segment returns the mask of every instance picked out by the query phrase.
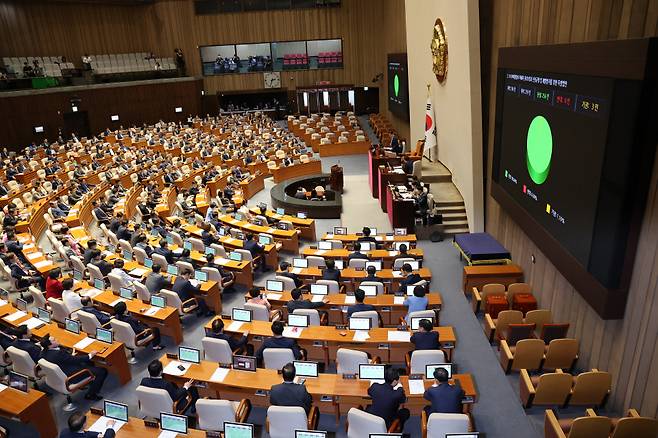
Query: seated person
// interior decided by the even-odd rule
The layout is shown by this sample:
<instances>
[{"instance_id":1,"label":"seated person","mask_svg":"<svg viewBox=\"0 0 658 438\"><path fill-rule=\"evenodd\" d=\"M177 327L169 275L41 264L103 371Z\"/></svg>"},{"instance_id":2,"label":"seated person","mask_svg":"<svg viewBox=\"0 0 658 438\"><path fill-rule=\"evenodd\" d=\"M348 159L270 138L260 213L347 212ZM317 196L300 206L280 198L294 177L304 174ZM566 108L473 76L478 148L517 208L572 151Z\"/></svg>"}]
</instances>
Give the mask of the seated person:
<instances>
[{"instance_id":1,"label":"seated person","mask_svg":"<svg viewBox=\"0 0 658 438\"><path fill-rule=\"evenodd\" d=\"M297 309L318 309L322 307L329 301L326 296L319 302L313 302L309 300L303 298L302 289L296 288L291 291L291 295L292 299L285 304L289 314L291 314Z\"/></svg>"},{"instance_id":2,"label":"seated person","mask_svg":"<svg viewBox=\"0 0 658 438\"><path fill-rule=\"evenodd\" d=\"M270 392L270 403L274 406L284 406L303 407L307 415L310 411L313 401L312 397L308 392L304 384L298 384L294 383L296 373L296 369L292 363L287 363L282 369L283 383L277 384L272 386Z\"/></svg>"},{"instance_id":3,"label":"seated person","mask_svg":"<svg viewBox=\"0 0 658 438\"><path fill-rule=\"evenodd\" d=\"M351 317L354 312L369 311L376 311L376 308L372 305L368 304L364 304L365 292L361 289L356 289L354 295L356 303L348 307L347 312L348 318Z\"/></svg>"},{"instance_id":4,"label":"seated person","mask_svg":"<svg viewBox=\"0 0 658 438\"><path fill-rule=\"evenodd\" d=\"M98 401L103 399L99 392L107 376L108 371L104 368L95 366L91 360L98 353L95 351L79 356L74 356L66 350L60 348L60 345L56 338L47 335L42 338L40 344L43 349L42 358L58 366L66 376L71 376L85 369L89 370L94 377L88 388L85 399L89 400ZM83 374L82 378L88 377Z\"/></svg>"},{"instance_id":5,"label":"seated person","mask_svg":"<svg viewBox=\"0 0 658 438\"><path fill-rule=\"evenodd\" d=\"M191 253L189 249L184 248L181 252L180 257L179 255L178 261L180 261L192 264L194 266L198 265L197 264L191 257Z\"/></svg>"},{"instance_id":6,"label":"seated person","mask_svg":"<svg viewBox=\"0 0 658 438\"><path fill-rule=\"evenodd\" d=\"M92 254L92 259L90 263L93 265L98 267L101 272L102 276L106 276L113 270L113 265L102 258L102 252L96 248Z\"/></svg>"},{"instance_id":7,"label":"seated person","mask_svg":"<svg viewBox=\"0 0 658 438\"><path fill-rule=\"evenodd\" d=\"M425 287L419 285L414 288L413 296L409 296L404 300L404 305L408 307L408 311L406 317L405 315L405 320L408 325L410 324L410 317L409 315L413 312L418 311L427 310L428 300L425 293Z\"/></svg>"},{"instance_id":8,"label":"seated person","mask_svg":"<svg viewBox=\"0 0 658 438\"><path fill-rule=\"evenodd\" d=\"M20 349L28 353L34 362L37 363L41 356L42 351L40 346L32 342L31 339L32 334L27 325L23 324L15 328L14 332L16 339L8 345L2 347L6 349L9 345L19 349Z\"/></svg>"},{"instance_id":9,"label":"seated person","mask_svg":"<svg viewBox=\"0 0 658 438\"><path fill-rule=\"evenodd\" d=\"M433 413L463 413L463 408L462 401L465 394L457 379L454 385L449 384L448 372L442 368L435 368L433 375L437 382L425 391L423 398L431 402L431 406L425 406L424 409L428 416Z\"/></svg>"},{"instance_id":10,"label":"seated person","mask_svg":"<svg viewBox=\"0 0 658 438\"><path fill-rule=\"evenodd\" d=\"M264 251L264 246L254 240L254 236L253 233L246 233L245 238L243 245L243 249L249 251L254 259L263 255ZM259 263L262 270L266 270L266 266L262 256Z\"/></svg>"},{"instance_id":11,"label":"seated person","mask_svg":"<svg viewBox=\"0 0 658 438\"><path fill-rule=\"evenodd\" d=\"M53 298L61 299L63 291L63 287L62 282L58 279L61 275L61 268L57 268L50 271L46 280L46 299Z\"/></svg>"},{"instance_id":12,"label":"seated person","mask_svg":"<svg viewBox=\"0 0 658 438\"><path fill-rule=\"evenodd\" d=\"M341 279L341 274L340 270L335 268L335 261L332 259L327 259L325 262L326 268L323 270L322 279L327 280L332 280L336 281L340 283Z\"/></svg>"},{"instance_id":13,"label":"seated person","mask_svg":"<svg viewBox=\"0 0 658 438\"><path fill-rule=\"evenodd\" d=\"M242 350L246 350L246 354L253 355L254 347L250 344L248 342L249 331L245 331L240 339L237 339L225 333L224 332L224 321L220 318L216 318L211 325L211 332L206 335L206 336L217 339L221 339L227 341L232 351L234 352L239 349Z\"/></svg>"},{"instance_id":14,"label":"seated person","mask_svg":"<svg viewBox=\"0 0 658 438\"><path fill-rule=\"evenodd\" d=\"M108 314L99 310L93 306L93 302L89 296L81 296L81 302L82 306L81 310L90 314L94 315L101 325L103 326L110 322L111 316Z\"/></svg>"},{"instance_id":15,"label":"seated person","mask_svg":"<svg viewBox=\"0 0 658 438\"><path fill-rule=\"evenodd\" d=\"M298 187L296 192L295 193L294 197L298 199L306 199L306 190L304 187L300 186L301 187Z\"/></svg>"},{"instance_id":16,"label":"seated person","mask_svg":"<svg viewBox=\"0 0 658 438\"><path fill-rule=\"evenodd\" d=\"M376 267L371 265L366 268L366 271L367 275L362 281L382 282L383 280L376 275L377 271Z\"/></svg>"},{"instance_id":17,"label":"seated person","mask_svg":"<svg viewBox=\"0 0 658 438\"><path fill-rule=\"evenodd\" d=\"M350 260L357 259L365 259L367 260L369 258L367 254L362 253L360 248L361 248L359 243L358 242L353 244L350 248L352 252L349 254L348 259L348 264Z\"/></svg>"},{"instance_id":18,"label":"seated person","mask_svg":"<svg viewBox=\"0 0 658 438\"><path fill-rule=\"evenodd\" d=\"M400 422L400 428L404 429L404 424L411 414L407 408L400 409L400 405L406 402L406 398L405 391L399 383L399 375L397 370L391 367L387 367L385 371L385 383L373 383L368 390L368 394L372 400L372 404L367 407L366 411L371 414L381 417L385 420L387 429L398 418Z\"/></svg>"},{"instance_id":19,"label":"seated person","mask_svg":"<svg viewBox=\"0 0 658 438\"><path fill-rule=\"evenodd\" d=\"M149 363L148 368L149 377L144 377L139 384L146 387L166 390L175 404L176 402L176 408L181 410L184 406L188 395L191 399L190 407L192 413L195 413L195 404L199 397L197 388L193 386L194 380L190 380L184 383L182 387L178 387L175 383L162 378L163 367L161 362L156 359Z\"/></svg>"},{"instance_id":20,"label":"seated person","mask_svg":"<svg viewBox=\"0 0 658 438\"><path fill-rule=\"evenodd\" d=\"M374 236L371 236L371 229L368 227L363 227L362 232L362 236L358 236L357 242L371 242L375 244L376 246L377 242L377 241Z\"/></svg>"},{"instance_id":21,"label":"seated person","mask_svg":"<svg viewBox=\"0 0 658 438\"><path fill-rule=\"evenodd\" d=\"M86 425L87 417L80 412L74 412L68 419L68 430L62 431L59 438L115 438L115 432L112 427L115 425L116 421L112 419L108 420L105 425L106 429L102 433L87 431L84 430Z\"/></svg>"},{"instance_id":22,"label":"seated person","mask_svg":"<svg viewBox=\"0 0 658 438\"><path fill-rule=\"evenodd\" d=\"M303 282L298 275L292 272L289 272L290 265L287 261L282 261L279 266L280 270L277 274L279 276L291 278L295 282L295 286L298 288L302 286Z\"/></svg>"},{"instance_id":23,"label":"seated person","mask_svg":"<svg viewBox=\"0 0 658 438\"><path fill-rule=\"evenodd\" d=\"M409 285L413 285L421 281L422 279L418 273L414 273L412 268L409 263L404 263L401 269L401 272L404 278L401 279L400 282L399 292L406 293L406 287Z\"/></svg>"},{"instance_id":24,"label":"seated person","mask_svg":"<svg viewBox=\"0 0 658 438\"><path fill-rule=\"evenodd\" d=\"M23 267L24 266L17 255L13 253L6 255L9 262L10 276L16 280L16 284L19 289L27 288L32 284L38 284L41 290L43 290L45 285L45 281L36 271L30 270L26 271Z\"/></svg>"},{"instance_id":25,"label":"seated person","mask_svg":"<svg viewBox=\"0 0 658 438\"><path fill-rule=\"evenodd\" d=\"M433 325L431 319L422 319L419 323L419 329L411 336L410 340L414 345L414 350L435 350L440 348L439 335L437 331L433 331Z\"/></svg>"},{"instance_id":26,"label":"seated person","mask_svg":"<svg viewBox=\"0 0 658 438\"><path fill-rule=\"evenodd\" d=\"M153 264L152 268L151 266L152 273L148 275L145 281L145 285L151 294L155 294L159 293L161 289L169 287L171 283L169 277L161 273L162 267L157 264Z\"/></svg>"},{"instance_id":27,"label":"seated person","mask_svg":"<svg viewBox=\"0 0 658 438\"><path fill-rule=\"evenodd\" d=\"M67 310L70 314L80 310L83 306L80 295L72 290L74 286L74 282L73 278L65 278L62 283L63 289L62 296L62 300Z\"/></svg>"},{"instance_id":28,"label":"seated person","mask_svg":"<svg viewBox=\"0 0 658 438\"><path fill-rule=\"evenodd\" d=\"M116 259L114 262L113 268L110 273L116 276L120 279L120 287L128 288L134 290L134 286L133 284L134 278L129 275L124 269L124 263L123 259Z\"/></svg>"},{"instance_id":29,"label":"seated person","mask_svg":"<svg viewBox=\"0 0 658 438\"><path fill-rule=\"evenodd\" d=\"M398 259L403 258L417 258L417 257L413 255L408 253L408 248L407 244L400 244L399 247L399 254L393 258L393 262Z\"/></svg>"},{"instance_id":30,"label":"seated person","mask_svg":"<svg viewBox=\"0 0 658 438\"><path fill-rule=\"evenodd\" d=\"M207 262L205 267L208 267L217 269L222 279L222 284L226 284L230 282L234 281L235 277L234 273L230 271L226 271L221 265L214 263L215 256L212 254L206 254L206 260Z\"/></svg>"},{"instance_id":31,"label":"seated person","mask_svg":"<svg viewBox=\"0 0 658 438\"><path fill-rule=\"evenodd\" d=\"M214 314L208 307L204 299L197 296L201 294L200 288L193 286L190 281L193 271L189 269L183 269L177 277L172 288L173 292L177 293L182 303L192 298L196 298L198 306L197 316L210 316Z\"/></svg>"},{"instance_id":32,"label":"seated person","mask_svg":"<svg viewBox=\"0 0 658 438\"><path fill-rule=\"evenodd\" d=\"M256 356L259 360L263 360L263 351L267 348L275 348L292 349L294 357L297 360L306 358L306 352L300 348L295 339L286 338L282 336L284 329L284 323L281 321L276 321L271 324L271 329L273 336L265 339L260 348L256 351Z\"/></svg>"},{"instance_id":33,"label":"seated person","mask_svg":"<svg viewBox=\"0 0 658 438\"><path fill-rule=\"evenodd\" d=\"M220 243L220 240L211 233L211 228L209 223L206 222L201 224L202 233L201 238L202 241L205 246L210 246L214 243Z\"/></svg>"},{"instance_id":34,"label":"seated person","mask_svg":"<svg viewBox=\"0 0 658 438\"><path fill-rule=\"evenodd\" d=\"M120 301L114 305L113 309L117 320L124 322L130 325L134 332L138 340L145 338L153 334L153 339L151 342L153 350L160 350L164 348L161 344L161 339L160 332L158 327L150 327L144 324L135 318L129 313L127 311L127 307L124 301Z\"/></svg>"},{"instance_id":35,"label":"seated person","mask_svg":"<svg viewBox=\"0 0 658 438\"><path fill-rule=\"evenodd\" d=\"M249 290L249 294L250 298L247 301L247 303L257 304L264 305L270 313L270 321L275 315L280 314L280 310L272 310L271 305L265 296L263 296L261 288L257 287L254 287Z\"/></svg>"},{"instance_id":36,"label":"seated person","mask_svg":"<svg viewBox=\"0 0 658 438\"><path fill-rule=\"evenodd\" d=\"M162 255L166 260L168 264L174 264L175 260L173 252L168 248L168 244L166 240L167 239L162 238L159 243L159 248L154 249L153 253L156 254Z\"/></svg>"}]
</instances>

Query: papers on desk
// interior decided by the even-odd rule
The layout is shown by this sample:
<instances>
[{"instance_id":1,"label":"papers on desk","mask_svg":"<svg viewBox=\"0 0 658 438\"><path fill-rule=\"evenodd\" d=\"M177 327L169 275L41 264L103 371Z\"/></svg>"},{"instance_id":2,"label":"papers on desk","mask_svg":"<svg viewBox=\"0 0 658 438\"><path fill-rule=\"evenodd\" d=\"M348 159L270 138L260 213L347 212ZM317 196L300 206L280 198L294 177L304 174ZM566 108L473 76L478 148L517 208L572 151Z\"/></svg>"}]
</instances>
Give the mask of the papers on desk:
<instances>
[{"instance_id":1,"label":"papers on desk","mask_svg":"<svg viewBox=\"0 0 658 438\"><path fill-rule=\"evenodd\" d=\"M94 341L94 339L89 337L85 337L74 345L73 348L80 350L81 350L92 344Z\"/></svg>"},{"instance_id":2,"label":"papers on desk","mask_svg":"<svg viewBox=\"0 0 658 438\"><path fill-rule=\"evenodd\" d=\"M394 241L394 236L391 236L387 235L386 237L386 241Z\"/></svg>"},{"instance_id":3,"label":"papers on desk","mask_svg":"<svg viewBox=\"0 0 658 438\"><path fill-rule=\"evenodd\" d=\"M224 379L227 375L230 370L228 368L224 368L218 367L215 371L211 376L209 380L215 382L223 382Z\"/></svg>"},{"instance_id":4,"label":"papers on desk","mask_svg":"<svg viewBox=\"0 0 658 438\"><path fill-rule=\"evenodd\" d=\"M229 262L230 260L226 258L220 257L216 259L214 260L216 260L218 264L225 264Z\"/></svg>"},{"instance_id":5,"label":"papers on desk","mask_svg":"<svg viewBox=\"0 0 658 438\"><path fill-rule=\"evenodd\" d=\"M267 293L266 298L269 300L276 300L274 301L281 299L282 295L283 294L273 293Z\"/></svg>"},{"instance_id":6,"label":"papers on desk","mask_svg":"<svg viewBox=\"0 0 658 438\"><path fill-rule=\"evenodd\" d=\"M194 279L191 279L189 280L193 287L195 287L195 288L199 286L200 282L198 280Z\"/></svg>"},{"instance_id":7,"label":"papers on desk","mask_svg":"<svg viewBox=\"0 0 658 438\"><path fill-rule=\"evenodd\" d=\"M326 253L328 251L326 250L316 250L315 253L315 255L322 255Z\"/></svg>"},{"instance_id":8,"label":"papers on desk","mask_svg":"<svg viewBox=\"0 0 658 438\"><path fill-rule=\"evenodd\" d=\"M34 263L33 264L34 267L38 269L39 268L40 268L51 265L53 263L49 260L44 260Z\"/></svg>"},{"instance_id":9,"label":"papers on desk","mask_svg":"<svg viewBox=\"0 0 658 438\"><path fill-rule=\"evenodd\" d=\"M81 291L80 294L82 296L93 298L101 293L102 293L102 291L98 289L92 288L90 289L86 289Z\"/></svg>"},{"instance_id":10,"label":"papers on desk","mask_svg":"<svg viewBox=\"0 0 658 438\"><path fill-rule=\"evenodd\" d=\"M7 304L7 301L0 299L0 306L3 306Z\"/></svg>"},{"instance_id":11,"label":"papers on desk","mask_svg":"<svg viewBox=\"0 0 658 438\"><path fill-rule=\"evenodd\" d=\"M409 382L409 393L412 394L424 394L425 390L424 383L423 379L409 379L408 384Z\"/></svg>"},{"instance_id":12,"label":"papers on desk","mask_svg":"<svg viewBox=\"0 0 658 438\"><path fill-rule=\"evenodd\" d=\"M355 304L356 302L355 296L348 296L350 295L346 296L345 297L344 303L347 304Z\"/></svg>"},{"instance_id":13,"label":"papers on desk","mask_svg":"<svg viewBox=\"0 0 658 438\"><path fill-rule=\"evenodd\" d=\"M314 302L321 302L323 300L324 296L325 295L313 295L311 301Z\"/></svg>"},{"instance_id":14,"label":"papers on desk","mask_svg":"<svg viewBox=\"0 0 658 438\"><path fill-rule=\"evenodd\" d=\"M299 327L287 327L289 326L285 327L283 333L281 334L285 337L290 338L298 338L300 337L303 330L303 328Z\"/></svg>"},{"instance_id":15,"label":"papers on desk","mask_svg":"<svg viewBox=\"0 0 658 438\"><path fill-rule=\"evenodd\" d=\"M353 341L357 342L361 342L365 341L370 338L368 331L362 330L356 330L353 337Z\"/></svg>"},{"instance_id":16,"label":"papers on desk","mask_svg":"<svg viewBox=\"0 0 658 438\"><path fill-rule=\"evenodd\" d=\"M108 417L102 416L88 429L86 429L90 432L103 433L108 429L107 423L112 419ZM112 428L116 433L127 423L119 420L114 420L114 424Z\"/></svg>"},{"instance_id":17,"label":"papers on desk","mask_svg":"<svg viewBox=\"0 0 658 438\"><path fill-rule=\"evenodd\" d=\"M244 323L240 321L234 321L230 323L226 328L227 331L235 332L240 330L240 329Z\"/></svg>"},{"instance_id":18,"label":"papers on desk","mask_svg":"<svg viewBox=\"0 0 658 438\"><path fill-rule=\"evenodd\" d=\"M266 233L271 234L275 233L276 231L275 229L270 227L270 229L269 227L266 231Z\"/></svg>"},{"instance_id":19,"label":"papers on desk","mask_svg":"<svg viewBox=\"0 0 658 438\"><path fill-rule=\"evenodd\" d=\"M35 247L35 244L33 243L27 243L29 244L24 244L23 249L30 249Z\"/></svg>"},{"instance_id":20,"label":"papers on desk","mask_svg":"<svg viewBox=\"0 0 658 438\"><path fill-rule=\"evenodd\" d=\"M44 322L36 318L33 317L28 320L22 323L22 325L25 325L31 330L35 328L45 324Z\"/></svg>"},{"instance_id":21,"label":"papers on desk","mask_svg":"<svg viewBox=\"0 0 658 438\"><path fill-rule=\"evenodd\" d=\"M4 384L1 384L0 382L0 392L1 392L8 388L8 386Z\"/></svg>"},{"instance_id":22,"label":"papers on desk","mask_svg":"<svg viewBox=\"0 0 658 438\"><path fill-rule=\"evenodd\" d=\"M22 311L17 311L13 313L4 317L4 320L11 322L15 321L27 315L26 314L26 313Z\"/></svg>"},{"instance_id":23,"label":"papers on desk","mask_svg":"<svg viewBox=\"0 0 658 438\"><path fill-rule=\"evenodd\" d=\"M123 298L119 298L117 299L111 303L110 302L110 307L113 307L120 302L126 302L127 300Z\"/></svg>"},{"instance_id":24,"label":"papers on desk","mask_svg":"<svg viewBox=\"0 0 658 438\"><path fill-rule=\"evenodd\" d=\"M32 260L43 256L44 255L40 252L34 252L26 255L26 257L30 260Z\"/></svg>"},{"instance_id":25,"label":"papers on desk","mask_svg":"<svg viewBox=\"0 0 658 438\"><path fill-rule=\"evenodd\" d=\"M187 363L183 363L178 361L172 361L164 368L163 373L172 375L177 376L181 376L185 374L192 364ZM179 369L179 365L183 367L183 370Z\"/></svg>"},{"instance_id":26,"label":"papers on desk","mask_svg":"<svg viewBox=\"0 0 658 438\"><path fill-rule=\"evenodd\" d=\"M293 273L298 275L301 274L302 270L302 268L294 268L290 271Z\"/></svg>"},{"instance_id":27,"label":"papers on desk","mask_svg":"<svg viewBox=\"0 0 658 438\"><path fill-rule=\"evenodd\" d=\"M402 272L400 271L394 271L396 270L392 271L392 273L393 277L397 278L402 277Z\"/></svg>"},{"instance_id":28,"label":"papers on desk","mask_svg":"<svg viewBox=\"0 0 658 438\"><path fill-rule=\"evenodd\" d=\"M381 380L377 379L375 380L370 380L369 383L370 381L370 386L372 386L374 384L384 384L385 382L385 380Z\"/></svg>"},{"instance_id":29,"label":"papers on desk","mask_svg":"<svg viewBox=\"0 0 658 438\"><path fill-rule=\"evenodd\" d=\"M397 256L398 255L398 251L392 250L394 251L388 251L388 255L391 257Z\"/></svg>"},{"instance_id":30,"label":"papers on desk","mask_svg":"<svg viewBox=\"0 0 658 438\"><path fill-rule=\"evenodd\" d=\"M158 436L158 438L174 438L178 437L178 433L176 432L169 431L163 430Z\"/></svg>"},{"instance_id":31,"label":"papers on desk","mask_svg":"<svg viewBox=\"0 0 658 438\"><path fill-rule=\"evenodd\" d=\"M147 273L148 271L147 269L139 268L135 268L129 272L129 275L137 277L141 277Z\"/></svg>"},{"instance_id":32,"label":"papers on desk","mask_svg":"<svg viewBox=\"0 0 658 438\"><path fill-rule=\"evenodd\" d=\"M396 188L398 192L402 193L406 193L408 189L407 188L405 185L397 185Z\"/></svg>"},{"instance_id":33,"label":"papers on desk","mask_svg":"<svg viewBox=\"0 0 658 438\"><path fill-rule=\"evenodd\" d=\"M326 239L332 239L334 238L334 234L330 233L327 233L326 235Z\"/></svg>"},{"instance_id":34,"label":"papers on desk","mask_svg":"<svg viewBox=\"0 0 658 438\"><path fill-rule=\"evenodd\" d=\"M403 296L396 296L395 295L393 304L396 305L403 305L405 300L405 297Z\"/></svg>"},{"instance_id":35,"label":"papers on desk","mask_svg":"<svg viewBox=\"0 0 658 438\"><path fill-rule=\"evenodd\" d=\"M375 238L376 241L382 241L383 239L383 237L378 235L376 235Z\"/></svg>"},{"instance_id":36,"label":"papers on desk","mask_svg":"<svg viewBox=\"0 0 658 438\"><path fill-rule=\"evenodd\" d=\"M407 331L403 331L391 330L392 331L388 331L388 341L403 342L410 342L411 333Z\"/></svg>"},{"instance_id":37,"label":"papers on desk","mask_svg":"<svg viewBox=\"0 0 658 438\"><path fill-rule=\"evenodd\" d=\"M152 316L156 314L160 308L158 307L152 306L143 313L147 316Z\"/></svg>"}]
</instances>

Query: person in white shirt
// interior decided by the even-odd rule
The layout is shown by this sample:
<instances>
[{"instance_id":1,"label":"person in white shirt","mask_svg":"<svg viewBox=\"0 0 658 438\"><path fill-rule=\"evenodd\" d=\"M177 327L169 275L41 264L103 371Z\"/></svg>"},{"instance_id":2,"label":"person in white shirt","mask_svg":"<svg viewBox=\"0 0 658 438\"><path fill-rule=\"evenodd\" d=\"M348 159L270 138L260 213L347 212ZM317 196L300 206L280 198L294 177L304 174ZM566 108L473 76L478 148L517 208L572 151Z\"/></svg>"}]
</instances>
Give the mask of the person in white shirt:
<instances>
[{"instance_id":1,"label":"person in white shirt","mask_svg":"<svg viewBox=\"0 0 658 438\"><path fill-rule=\"evenodd\" d=\"M133 283L134 279L127 273L123 269L124 265L124 261L121 259L116 259L114 262L114 267L110 273L115 275L121 279L120 287L130 288L134 290L134 286Z\"/></svg>"},{"instance_id":2,"label":"person in white shirt","mask_svg":"<svg viewBox=\"0 0 658 438\"><path fill-rule=\"evenodd\" d=\"M68 312L71 313L75 312L79 310L83 307L80 295L73 291L74 282L72 278L68 278L62 281L63 291L62 296L62 300Z\"/></svg>"}]
</instances>

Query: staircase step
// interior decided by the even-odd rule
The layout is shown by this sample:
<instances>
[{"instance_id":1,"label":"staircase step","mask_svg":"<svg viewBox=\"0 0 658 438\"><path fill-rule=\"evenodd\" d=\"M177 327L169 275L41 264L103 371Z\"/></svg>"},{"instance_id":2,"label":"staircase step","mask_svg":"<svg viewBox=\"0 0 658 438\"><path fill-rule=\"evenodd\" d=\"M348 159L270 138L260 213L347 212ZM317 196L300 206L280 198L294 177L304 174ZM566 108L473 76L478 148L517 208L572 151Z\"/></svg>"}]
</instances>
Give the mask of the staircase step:
<instances>
[{"instance_id":1,"label":"staircase step","mask_svg":"<svg viewBox=\"0 0 658 438\"><path fill-rule=\"evenodd\" d=\"M467 217L465 212L461 213L440 213L442 214L443 222L458 222L467 223Z\"/></svg>"},{"instance_id":2,"label":"staircase step","mask_svg":"<svg viewBox=\"0 0 658 438\"><path fill-rule=\"evenodd\" d=\"M446 230L451 230L464 228L468 228L468 224L467 221L455 221L453 222L444 222L443 225Z\"/></svg>"},{"instance_id":3,"label":"staircase step","mask_svg":"<svg viewBox=\"0 0 658 438\"><path fill-rule=\"evenodd\" d=\"M456 213L465 214L466 210L465 211L465 207L463 204L459 206L455 206L437 205L435 202L435 209L444 214Z\"/></svg>"},{"instance_id":4,"label":"staircase step","mask_svg":"<svg viewBox=\"0 0 658 438\"><path fill-rule=\"evenodd\" d=\"M444 231L444 235L447 236L453 236L459 234L465 233L469 233L469 231L468 227L463 227L465 228L451 229L445 229Z\"/></svg>"}]
</instances>

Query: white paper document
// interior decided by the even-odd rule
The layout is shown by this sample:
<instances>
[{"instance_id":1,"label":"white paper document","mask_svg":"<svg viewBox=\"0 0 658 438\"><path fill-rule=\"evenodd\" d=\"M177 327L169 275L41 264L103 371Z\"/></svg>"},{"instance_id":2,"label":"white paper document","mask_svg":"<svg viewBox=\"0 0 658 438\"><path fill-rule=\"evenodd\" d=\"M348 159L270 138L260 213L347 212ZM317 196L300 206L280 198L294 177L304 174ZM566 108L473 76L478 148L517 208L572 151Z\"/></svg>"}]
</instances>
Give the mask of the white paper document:
<instances>
[{"instance_id":1,"label":"white paper document","mask_svg":"<svg viewBox=\"0 0 658 438\"><path fill-rule=\"evenodd\" d=\"M34 329L34 328L44 324L44 322L38 319L33 317L26 321L22 323L22 325L26 325L30 330Z\"/></svg>"},{"instance_id":2,"label":"white paper document","mask_svg":"<svg viewBox=\"0 0 658 438\"><path fill-rule=\"evenodd\" d=\"M332 239L334 238L334 234L330 233L326 234L325 238L328 239Z\"/></svg>"},{"instance_id":3,"label":"white paper document","mask_svg":"<svg viewBox=\"0 0 658 438\"><path fill-rule=\"evenodd\" d=\"M385 380L381 380L377 379L375 380L370 380L369 383L370 381L370 386L372 386L374 384L384 384L385 382Z\"/></svg>"},{"instance_id":4,"label":"white paper document","mask_svg":"<svg viewBox=\"0 0 658 438\"><path fill-rule=\"evenodd\" d=\"M388 236L387 234L386 239L386 241L392 241L394 240L394 236Z\"/></svg>"},{"instance_id":5,"label":"white paper document","mask_svg":"<svg viewBox=\"0 0 658 438\"><path fill-rule=\"evenodd\" d=\"M388 251L388 255L392 257L396 256L398 255L398 251Z\"/></svg>"},{"instance_id":6,"label":"white paper document","mask_svg":"<svg viewBox=\"0 0 658 438\"><path fill-rule=\"evenodd\" d=\"M322 255L326 253L328 251L326 250L316 250L315 253L315 255Z\"/></svg>"},{"instance_id":7,"label":"white paper document","mask_svg":"<svg viewBox=\"0 0 658 438\"><path fill-rule=\"evenodd\" d=\"M299 327L285 327L283 333L281 334L285 337L290 338L298 338L302 335L303 328Z\"/></svg>"},{"instance_id":8,"label":"white paper document","mask_svg":"<svg viewBox=\"0 0 658 438\"><path fill-rule=\"evenodd\" d=\"M409 379L409 393L412 394L424 394L425 391L424 382L422 379Z\"/></svg>"},{"instance_id":9,"label":"white paper document","mask_svg":"<svg viewBox=\"0 0 658 438\"><path fill-rule=\"evenodd\" d=\"M40 252L33 252L35 253L30 253L25 256L30 260L33 260L37 258L41 257L44 255Z\"/></svg>"},{"instance_id":10,"label":"white paper document","mask_svg":"<svg viewBox=\"0 0 658 438\"><path fill-rule=\"evenodd\" d=\"M178 433L170 431L162 431L158 436L158 438L174 438L178 437Z\"/></svg>"},{"instance_id":11,"label":"white paper document","mask_svg":"<svg viewBox=\"0 0 658 438\"><path fill-rule=\"evenodd\" d=\"M152 306L143 313L148 316L152 316L156 314L160 308L158 307Z\"/></svg>"},{"instance_id":12,"label":"white paper document","mask_svg":"<svg viewBox=\"0 0 658 438\"><path fill-rule=\"evenodd\" d=\"M88 432L94 432L101 433L105 432L108 428L107 423L112 419L108 417L102 416L88 429L87 428ZM118 420L114 420L114 424L111 428L117 433L126 423Z\"/></svg>"},{"instance_id":13,"label":"white paper document","mask_svg":"<svg viewBox=\"0 0 658 438\"><path fill-rule=\"evenodd\" d=\"M405 342L410 342L411 333L407 331L388 331L388 341Z\"/></svg>"},{"instance_id":14,"label":"white paper document","mask_svg":"<svg viewBox=\"0 0 658 438\"><path fill-rule=\"evenodd\" d=\"M394 271L396 270L392 271L392 273L393 277L397 278L402 277L402 272L400 271Z\"/></svg>"},{"instance_id":15,"label":"white paper document","mask_svg":"<svg viewBox=\"0 0 658 438\"><path fill-rule=\"evenodd\" d=\"M38 269L39 268L40 268L51 265L53 263L49 260L44 260L34 263L33 264L34 267Z\"/></svg>"},{"instance_id":16,"label":"white paper document","mask_svg":"<svg viewBox=\"0 0 658 438\"><path fill-rule=\"evenodd\" d=\"M239 331L240 329L244 323L240 321L234 321L230 323L226 328L227 331L234 332Z\"/></svg>"},{"instance_id":17,"label":"white paper document","mask_svg":"<svg viewBox=\"0 0 658 438\"><path fill-rule=\"evenodd\" d=\"M267 297L268 300L280 300L282 296L282 294L276 293L267 293L266 297Z\"/></svg>"},{"instance_id":18,"label":"white paper document","mask_svg":"<svg viewBox=\"0 0 658 438\"><path fill-rule=\"evenodd\" d=\"M172 375L176 376L180 376L184 375L191 365L191 364L187 363L183 363L178 361L172 361L164 368L163 373ZM179 369L179 365L183 367L183 370Z\"/></svg>"},{"instance_id":19,"label":"white paper document","mask_svg":"<svg viewBox=\"0 0 658 438\"><path fill-rule=\"evenodd\" d=\"M345 296L344 304L355 304L356 302L355 296Z\"/></svg>"},{"instance_id":20,"label":"white paper document","mask_svg":"<svg viewBox=\"0 0 658 438\"><path fill-rule=\"evenodd\" d=\"M358 330L354 332L353 341L360 342L360 341L364 341L370 338L368 331L362 330Z\"/></svg>"},{"instance_id":21,"label":"white paper document","mask_svg":"<svg viewBox=\"0 0 658 438\"><path fill-rule=\"evenodd\" d=\"M311 301L314 302L321 302L323 300L324 296L325 295L313 295Z\"/></svg>"},{"instance_id":22,"label":"white paper document","mask_svg":"<svg viewBox=\"0 0 658 438\"><path fill-rule=\"evenodd\" d=\"M299 274L301 274L302 270L302 268L293 268L291 272L298 275Z\"/></svg>"},{"instance_id":23,"label":"white paper document","mask_svg":"<svg viewBox=\"0 0 658 438\"><path fill-rule=\"evenodd\" d=\"M94 342L94 339L89 337L85 337L74 345L73 348L80 350L84 349L85 348Z\"/></svg>"},{"instance_id":24,"label":"white paper document","mask_svg":"<svg viewBox=\"0 0 658 438\"><path fill-rule=\"evenodd\" d=\"M129 275L139 277L141 277L148 272L146 269L140 268L135 268L129 272Z\"/></svg>"},{"instance_id":25,"label":"white paper document","mask_svg":"<svg viewBox=\"0 0 658 438\"><path fill-rule=\"evenodd\" d=\"M80 295L88 297L93 298L101 293L102 293L102 291L98 289L92 288L91 289L87 289L80 292Z\"/></svg>"},{"instance_id":26,"label":"white paper document","mask_svg":"<svg viewBox=\"0 0 658 438\"><path fill-rule=\"evenodd\" d=\"M395 296L394 299L394 305L403 305L405 300L405 297L403 296Z\"/></svg>"},{"instance_id":27,"label":"white paper document","mask_svg":"<svg viewBox=\"0 0 658 438\"><path fill-rule=\"evenodd\" d=\"M215 370L215 372L211 375L210 380L216 382L223 382L224 379L227 375L230 370L227 368L222 368L220 367Z\"/></svg>"},{"instance_id":28,"label":"white paper document","mask_svg":"<svg viewBox=\"0 0 658 438\"><path fill-rule=\"evenodd\" d=\"M26 314L26 313L22 311L18 311L4 317L5 320L11 322L15 321L27 315Z\"/></svg>"}]
</instances>

